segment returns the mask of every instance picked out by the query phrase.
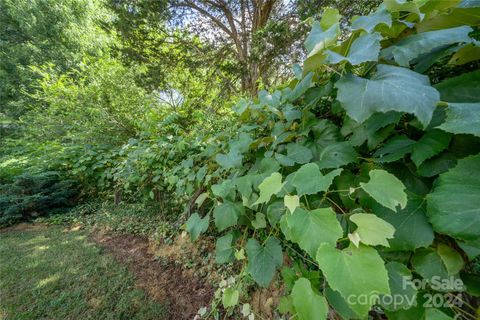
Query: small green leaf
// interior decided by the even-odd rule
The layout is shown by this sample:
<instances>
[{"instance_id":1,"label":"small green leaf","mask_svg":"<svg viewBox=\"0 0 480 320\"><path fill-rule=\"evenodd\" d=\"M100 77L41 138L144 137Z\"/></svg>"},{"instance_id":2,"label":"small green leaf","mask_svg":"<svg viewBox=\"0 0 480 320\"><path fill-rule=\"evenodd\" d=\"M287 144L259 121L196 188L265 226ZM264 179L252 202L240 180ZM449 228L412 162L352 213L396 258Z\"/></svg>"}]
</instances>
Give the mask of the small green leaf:
<instances>
[{"instance_id":1,"label":"small green leaf","mask_svg":"<svg viewBox=\"0 0 480 320\"><path fill-rule=\"evenodd\" d=\"M321 18L320 25L323 30L325 30L338 23L340 22L341 16L338 9L332 8L326 8L323 13Z\"/></svg>"},{"instance_id":2,"label":"small green leaf","mask_svg":"<svg viewBox=\"0 0 480 320\"><path fill-rule=\"evenodd\" d=\"M443 101L455 103L478 103L480 100L480 93L478 89L480 85L480 71L475 71L468 73L464 73L456 77L450 78L443 81L435 85L435 87L440 93L442 102Z\"/></svg>"},{"instance_id":3,"label":"small green leaf","mask_svg":"<svg viewBox=\"0 0 480 320\"><path fill-rule=\"evenodd\" d=\"M376 12L367 16L361 16L355 19L352 23L351 27L353 31L360 30L364 30L368 33L373 33L377 26L382 24L391 27L392 21L391 15L384 7L380 7Z\"/></svg>"},{"instance_id":4,"label":"small green leaf","mask_svg":"<svg viewBox=\"0 0 480 320\"><path fill-rule=\"evenodd\" d=\"M451 134L437 129L433 129L424 134L413 146L411 158L414 163L418 167L426 160L438 154L447 148L450 142L452 136Z\"/></svg>"},{"instance_id":5,"label":"small green leaf","mask_svg":"<svg viewBox=\"0 0 480 320\"><path fill-rule=\"evenodd\" d=\"M285 212L285 208L284 203L280 200L271 203L267 208L267 216L269 223L273 226L274 226L278 223Z\"/></svg>"},{"instance_id":6,"label":"small green leaf","mask_svg":"<svg viewBox=\"0 0 480 320\"><path fill-rule=\"evenodd\" d=\"M220 197L224 199L228 198L234 191L234 183L231 179L226 179L221 182L222 183L212 185L211 188L212 192L215 196Z\"/></svg>"},{"instance_id":7,"label":"small green leaf","mask_svg":"<svg viewBox=\"0 0 480 320\"><path fill-rule=\"evenodd\" d=\"M195 204L199 207L201 207L203 203L209 196L210 195L206 192L205 192L201 194L200 194L195 201Z\"/></svg>"},{"instance_id":8,"label":"small green leaf","mask_svg":"<svg viewBox=\"0 0 480 320\"><path fill-rule=\"evenodd\" d=\"M447 279L451 279L445 266L437 251L430 248L426 249L422 249L416 250L411 260L414 270L425 279L431 281L435 278L434 277L438 278L437 280ZM444 282L444 286L451 285L450 287L445 289L453 290L456 285L453 281Z\"/></svg>"},{"instance_id":9,"label":"small green leaf","mask_svg":"<svg viewBox=\"0 0 480 320\"><path fill-rule=\"evenodd\" d=\"M320 171L319 167L314 163L308 163L299 168L294 175L292 181L292 185L296 188L298 196L309 194L314 194L320 192L326 192L333 181L333 179L341 173L342 169L337 169L332 171L324 176Z\"/></svg>"},{"instance_id":10,"label":"small green leaf","mask_svg":"<svg viewBox=\"0 0 480 320\"><path fill-rule=\"evenodd\" d=\"M216 159L217 163L222 167L226 169L232 169L230 168L240 167L242 164L242 160L243 156L236 150L229 150L231 151L227 154L217 154Z\"/></svg>"},{"instance_id":11,"label":"small green leaf","mask_svg":"<svg viewBox=\"0 0 480 320\"><path fill-rule=\"evenodd\" d=\"M309 280L305 278L301 278L296 281L291 294L293 303L296 313L297 317L296 318L300 320L306 320L317 319L319 320L326 319L328 311L328 305L324 297L316 293L312 289L311 284Z\"/></svg>"},{"instance_id":12,"label":"small green leaf","mask_svg":"<svg viewBox=\"0 0 480 320\"><path fill-rule=\"evenodd\" d=\"M311 151L307 147L300 145L297 143L291 143L286 146L287 152L287 157L292 160L296 163L303 164L307 163L311 160L313 156Z\"/></svg>"},{"instance_id":13,"label":"small green leaf","mask_svg":"<svg viewBox=\"0 0 480 320\"><path fill-rule=\"evenodd\" d=\"M198 238L200 234L206 232L208 228L209 224L209 218L210 218L208 214L203 218L199 218L201 217L197 214L199 213L195 213L190 216L186 223L186 230L190 235L191 240L194 241Z\"/></svg>"},{"instance_id":14,"label":"small green leaf","mask_svg":"<svg viewBox=\"0 0 480 320\"><path fill-rule=\"evenodd\" d=\"M243 248L239 249L241 250L236 250L234 254L235 255L235 259L240 260L244 260L245 258L245 252Z\"/></svg>"},{"instance_id":15,"label":"small green leaf","mask_svg":"<svg viewBox=\"0 0 480 320\"><path fill-rule=\"evenodd\" d=\"M246 317L251 313L251 309L250 304L246 303L244 304L243 304L241 312L244 317Z\"/></svg>"},{"instance_id":16,"label":"small green leaf","mask_svg":"<svg viewBox=\"0 0 480 320\"><path fill-rule=\"evenodd\" d=\"M353 147L349 142L338 142L340 143L335 143L328 146L323 149L319 156L319 161L316 162L320 169L324 169L337 168L348 164L357 161L358 154Z\"/></svg>"},{"instance_id":17,"label":"small green leaf","mask_svg":"<svg viewBox=\"0 0 480 320\"><path fill-rule=\"evenodd\" d=\"M282 265L283 261L282 248L278 239L274 237L269 237L264 246L260 245L257 240L252 238L248 240L246 247L246 251L248 259L248 263L247 270L258 284L263 287L268 287L275 273L276 269Z\"/></svg>"},{"instance_id":18,"label":"small green leaf","mask_svg":"<svg viewBox=\"0 0 480 320\"><path fill-rule=\"evenodd\" d=\"M253 228L256 229L261 229L266 227L266 223L265 216L263 213L259 212L256 213L256 218L251 223Z\"/></svg>"},{"instance_id":19,"label":"small green leaf","mask_svg":"<svg viewBox=\"0 0 480 320\"><path fill-rule=\"evenodd\" d=\"M360 237L360 241L368 245L376 246L377 245L381 245L389 247L388 239L392 239L395 232L395 228L392 225L373 214L360 213L350 216L350 220L355 223L358 227L356 231Z\"/></svg>"},{"instance_id":20,"label":"small green leaf","mask_svg":"<svg viewBox=\"0 0 480 320\"><path fill-rule=\"evenodd\" d=\"M471 134L480 137L480 103L449 103L446 112L446 118L445 122L441 124L438 128L451 133L460 134Z\"/></svg>"},{"instance_id":21,"label":"small green leaf","mask_svg":"<svg viewBox=\"0 0 480 320\"><path fill-rule=\"evenodd\" d=\"M255 201L254 205L267 202L270 200L271 196L276 194L277 193L282 190L284 183L282 183L282 175L277 172L273 172L269 177L265 178L262 182L258 187L260 191L260 195L256 202Z\"/></svg>"},{"instance_id":22,"label":"small green leaf","mask_svg":"<svg viewBox=\"0 0 480 320\"><path fill-rule=\"evenodd\" d=\"M446 268L449 275L454 275L459 273L463 269L464 265L464 261L461 255L457 251L450 247L442 243L437 246L437 252L444 264Z\"/></svg>"},{"instance_id":23,"label":"small green leaf","mask_svg":"<svg viewBox=\"0 0 480 320\"><path fill-rule=\"evenodd\" d=\"M314 258L319 247L323 243L328 243L335 246L337 240L342 237L343 231L341 226L337 219L334 211L330 208L322 208L311 211L307 211L298 207L291 215L284 215L281 220L285 219L286 223L284 226L288 227L288 231L286 231L286 237L291 241L296 243L304 250Z\"/></svg>"},{"instance_id":24,"label":"small green leaf","mask_svg":"<svg viewBox=\"0 0 480 320\"><path fill-rule=\"evenodd\" d=\"M312 57L331 45L335 44L337 39L340 34L340 28L338 23L334 24L324 31L318 21L315 21L310 32L305 41L305 47L307 51L307 58Z\"/></svg>"},{"instance_id":25,"label":"small green leaf","mask_svg":"<svg viewBox=\"0 0 480 320\"><path fill-rule=\"evenodd\" d=\"M411 152L415 143L416 142L403 135L398 135L393 137L385 143L385 145L379 149L374 153L375 161L379 163L384 163L393 162L403 158L406 154Z\"/></svg>"},{"instance_id":26,"label":"small green leaf","mask_svg":"<svg viewBox=\"0 0 480 320\"><path fill-rule=\"evenodd\" d=\"M404 191L405 187L403 183L398 178L384 170L374 169L369 172L370 180L368 183L360 183L361 187L380 204L395 211L397 206L399 204L401 208L405 208L407 201L407 196Z\"/></svg>"},{"instance_id":27,"label":"small green leaf","mask_svg":"<svg viewBox=\"0 0 480 320\"><path fill-rule=\"evenodd\" d=\"M216 251L215 249L216 254L215 259L217 264L227 263L233 261L233 249L232 244L234 237L232 233L229 233L217 239L216 244Z\"/></svg>"},{"instance_id":28,"label":"small green leaf","mask_svg":"<svg viewBox=\"0 0 480 320\"><path fill-rule=\"evenodd\" d=\"M239 292L237 289L231 288L226 288L223 294L222 299L223 306L226 308L233 307L238 304L239 296Z\"/></svg>"},{"instance_id":29,"label":"small green leaf","mask_svg":"<svg viewBox=\"0 0 480 320\"><path fill-rule=\"evenodd\" d=\"M222 231L231 226L236 225L239 217L244 214L244 206L240 203L235 203L227 201L217 206L214 210L214 214L215 224L218 230Z\"/></svg>"},{"instance_id":30,"label":"small green leaf","mask_svg":"<svg viewBox=\"0 0 480 320\"><path fill-rule=\"evenodd\" d=\"M300 201L298 196L296 195L291 196L289 195L285 195L284 198L284 202L285 206L289 209L290 213L292 213L294 212L296 208L300 206Z\"/></svg>"},{"instance_id":31,"label":"small green leaf","mask_svg":"<svg viewBox=\"0 0 480 320\"><path fill-rule=\"evenodd\" d=\"M371 61L378 61L378 58L380 50L380 41L382 40L382 36L378 33L374 33L372 34L366 34L354 40L351 46L347 55L345 56L336 52L331 50L327 50L326 53L327 55L326 62L333 64L337 64L342 62L347 61L352 65L358 65L364 62Z\"/></svg>"}]
</instances>

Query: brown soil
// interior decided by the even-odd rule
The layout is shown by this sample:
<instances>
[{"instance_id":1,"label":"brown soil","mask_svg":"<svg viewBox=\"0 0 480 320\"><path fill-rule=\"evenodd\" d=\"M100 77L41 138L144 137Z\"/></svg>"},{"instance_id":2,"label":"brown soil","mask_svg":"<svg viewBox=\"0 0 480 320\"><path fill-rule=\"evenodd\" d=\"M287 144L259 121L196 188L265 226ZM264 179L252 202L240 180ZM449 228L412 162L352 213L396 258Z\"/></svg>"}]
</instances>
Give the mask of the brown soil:
<instances>
[{"instance_id":1,"label":"brown soil","mask_svg":"<svg viewBox=\"0 0 480 320\"><path fill-rule=\"evenodd\" d=\"M167 314L167 319L193 319L198 310L202 307L210 304L214 292L212 287L196 278L191 275L189 271L185 270L180 266L174 263L172 259L164 259L160 261L151 253L148 238L126 234L105 234L101 232L93 232L92 237L99 245L107 250L111 254L121 263L126 265L133 274L139 288L143 289L148 295L160 303L166 306Z\"/></svg>"}]
</instances>

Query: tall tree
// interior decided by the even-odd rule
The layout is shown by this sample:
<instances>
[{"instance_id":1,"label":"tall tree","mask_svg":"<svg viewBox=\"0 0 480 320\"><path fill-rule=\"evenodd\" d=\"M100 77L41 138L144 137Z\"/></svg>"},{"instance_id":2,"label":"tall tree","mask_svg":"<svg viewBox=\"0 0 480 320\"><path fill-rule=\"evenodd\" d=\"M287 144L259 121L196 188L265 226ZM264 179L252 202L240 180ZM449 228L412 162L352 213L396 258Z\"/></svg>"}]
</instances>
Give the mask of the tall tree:
<instances>
[{"instance_id":1,"label":"tall tree","mask_svg":"<svg viewBox=\"0 0 480 320\"><path fill-rule=\"evenodd\" d=\"M37 76L30 67L53 64L57 70L67 70L81 62L85 55L99 55L108 48L109 37L99 26L98 21L110 19L109 12L104 9L103 0L0 0L0 113L9 118L15 119L26 111L33 100L28 96L34 91Z\"/></svg>"},{"instance_id":2,"label":"tall tree","mask_svg":"<svg viewBox=\"0 0 480 320\"><path fill-rule=\"evenodd\" d=\"M296 10L294 1L278 0L169 0L174 23L180 21L189 26L207 39L211 40L216 46L225 48L225 44L231 44L230 50L236 60L241 82L241 91L253 95L257 92L260 81L269 83L276 70L275 59L281 59L292 51L292 44L297 40L301 25Z\"/></svg>"}]
</instances>

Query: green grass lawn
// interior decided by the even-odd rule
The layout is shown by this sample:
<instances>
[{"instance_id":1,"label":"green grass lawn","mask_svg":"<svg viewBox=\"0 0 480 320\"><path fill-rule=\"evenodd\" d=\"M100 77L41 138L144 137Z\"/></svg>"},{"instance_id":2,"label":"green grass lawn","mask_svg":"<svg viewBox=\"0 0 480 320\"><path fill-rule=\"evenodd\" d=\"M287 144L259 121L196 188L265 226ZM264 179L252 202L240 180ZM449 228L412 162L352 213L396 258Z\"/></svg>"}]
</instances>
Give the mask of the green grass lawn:
<instances>
[{"instance_id":1,"label":"green grass lawn","mask_svg":"<svg viewBox=\"0 0 480 320\"><path fill-rule=\"evenodd\" d=\"M87 238L87 231L72 231L64 232L64 227L49 227L28 231L11 231L0 234L0 319L119 319L161 319L164 309L161 305L147 298L141 290L135 288L132 276L125 267L118 264Z\"/></svg>"}]
</instances>

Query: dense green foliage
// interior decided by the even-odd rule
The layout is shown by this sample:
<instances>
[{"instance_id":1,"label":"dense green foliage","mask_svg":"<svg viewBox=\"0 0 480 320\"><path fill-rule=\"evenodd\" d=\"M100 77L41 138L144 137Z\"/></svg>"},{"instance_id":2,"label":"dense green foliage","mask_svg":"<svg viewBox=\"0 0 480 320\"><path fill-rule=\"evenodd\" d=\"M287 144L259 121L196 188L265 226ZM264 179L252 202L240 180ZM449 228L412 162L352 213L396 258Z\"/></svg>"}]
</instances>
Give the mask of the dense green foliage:
<instances>
[{"instance_id":1,"label":"dense green foliage","mask_svg":"<svg viewBox=\"0 0 480 320\"><path fill-rule=\"evenodd\" d=\"M47 214L53 214L57 212L61 212L75 204L75 198L78 194L78 187L75 180L66 179L60 172L47 171L35 175L27 173L16 177L13 182L0 185L0 225L2 226L11 224L32 217L36 217Z\"/></svg>"},{"instance_id":2,"label":"dense green foliage","mask_svg":"<svg viewBox=\"0 0 480 320\"><path fill-rule=\"evenodd\" d=\"M32 66L40 66L47 63L53 63L56 69L64 72L81 62L85 55L98 56L108 49L110 38L99 26L99 21L108 21L111 17L104 8L101 1L77 0L65 0L61 1L43 0L28 1L2 0L0 4L0 65L0 97L1 105L0 118L3 112L7 118L15 118L25 113L32 102L28 95L33 91L33 84L36 78Z\"/></svg>"},{"instance_id":3,"label":"dense green foliage","mask_svg":"<svg viewBox=\"0 0 480 320\"><path fill-rule=\"evenodd\" d=\"M304 66L294 65L291 80L248 99L238 97L230 111L232 97L223 95L225 69L220 76L200 63L194 55L185 56L167 42L174 34L201 51L210 48L198 38L178 33L159 33L165 26L153 26L148 14L138 32L124 27L134 18L124 11L117 30L131 40L117 43L121 59L109 55L85 60L65 73L45 64L32 69L39 75L38 88L30 97L36 102L20 120L22 139L7 140L10 151L0 163L8 179L22 171L62 170L81 184L83 196L103 196L120 201L158 202L159 208L187 230L194 241L205 233L216 236L216 262L225 263L240 271L234 284L218 293L206 316L219 316L218 304L222 302L227 314L234 310L252 282L268 288L275 278L286 290L278 309L283 314L302 319L324 319L333 314L348 320L386 315L390 319L450 319L460 313L475 318L480 248L480 129L480 53L479 44L480 6L475 1L415 1L385 0L372 14L343 18L337 9L324 9L304 41ZM185 64L164 64L159 57L182 55ZM414 279L430 281L425 287L401 285ZM151 52L156 44L162 44L165 52ZM444 281L444 288L435 287L435 282Z\"/></svg>"},{"instance_id":4,"label":"dense green foliage","mask_svg":"<svg viewBox=\"0 0 480 320\"><path fill-rule=\"evenodd\" d=\"M380 306L390 319L452 317L456 313L469 312L474 318L475 311L466 307L475 294L478 277L471 272L479 252L479 146L478 117L480 110L478 55L474 28L464 24L478 25L478 18L468 22L454 18L458 10L478 16L478 8L437 2L409 3L386 1L375 13L353 20L350 35L338 44L340 16L336 10L327 10L306 39L307 58L296 79L272 92L260 92L257 100L240 102L235 108L241 122L236 136L223 145L211 165L214 182L207 196L214 198L213 217L193 215L190 220L203 227L199 230L190 226L193 238L206 229L205 222L211 219L223 236L217 241L221 261L235 261L233 253L245 250L247 260L240 278L248 274L261 286L267 287L282 264L282 250L311 271L321 271L320 282L316 273L310 275L287 266L281 270L287 286L294 289L282 299L281 310L304 319L327 318L327 303L344 318L364 318L375 304ZM432 304L424 300L443 292L456 292L459 303ZM402 279L427 279L431 285L419 288L394 283ZM385 296L405 298L399 306ZM431 72L439 75L433 87L428 76ZM448 283L442 288L435 287L435 279ZM453 279L461 279L462 286L453 286ZM242 290L242 280L232 290ZM437 69L449 69L449 74Z\"/></svg>"}]
</instances>

